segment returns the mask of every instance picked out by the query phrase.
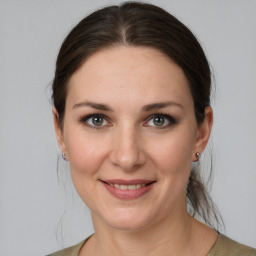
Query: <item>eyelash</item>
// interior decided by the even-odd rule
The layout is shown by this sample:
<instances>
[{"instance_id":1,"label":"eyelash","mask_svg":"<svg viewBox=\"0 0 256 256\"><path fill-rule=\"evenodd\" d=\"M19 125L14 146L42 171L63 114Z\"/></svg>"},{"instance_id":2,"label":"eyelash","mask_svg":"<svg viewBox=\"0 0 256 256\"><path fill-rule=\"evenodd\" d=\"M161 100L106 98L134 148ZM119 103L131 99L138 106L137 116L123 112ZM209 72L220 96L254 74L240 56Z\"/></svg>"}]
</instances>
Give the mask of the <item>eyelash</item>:
<instances>
[{"instance_id":1,"label":"eyelash","mask_svg":"<svg viewBox=\"0 0 256 256\"><path fill-rule=\"evenodd\" d=\"M147 123L151 120L153 120L155 118L163 118L168 121L167 125L156 127L158 126L151 126L157 129L164 129L176 124L177 124L177 120L173 117L166 113L157 113L152 115L147 119ZM143 125L146 126L148 125Z\"/></svg>"},{"instance_id":2,"label":"eyelash","mask_svg":"<svg viewBox=\"0 0 256 256\"><path fill-rule=\"evenodd\" d=\"M146 124L143 125L143 126L156 128L157 129L164 129L176 124L177 124L177 120L173 117L166 113L156 113L154 114L149 116L146 120ZM93 129L101 129L106 125L100 126L92 125L88 124L88 120L91 118L102 118L104 123L104 121L107 121L108 123L108 119L105 115L95 113L97 114L92 114L82 117L80 120L81 123L84 124ZM159 118L157 117L163 118L168 122L167 125L156 127L158 126L153 126L147 125L147 123L155 118ZM111 126L110 124L109 126Z\"/></svg>"},{"instance_id":3,"label":"eyelash","mask_svg":"<svg viewBox=\"0 0 256 256\"><path fill-rule=\"evenodd\" d=\"M102 129L103 126L96 126L95 124L95 126L88 124L88 120L91 118L101 118L106 121L108 122L108 118L105 115L101 114L92 114L85 116L81 118L80 122L84 124L93 129Z\"/></svg>"}]
</instances>

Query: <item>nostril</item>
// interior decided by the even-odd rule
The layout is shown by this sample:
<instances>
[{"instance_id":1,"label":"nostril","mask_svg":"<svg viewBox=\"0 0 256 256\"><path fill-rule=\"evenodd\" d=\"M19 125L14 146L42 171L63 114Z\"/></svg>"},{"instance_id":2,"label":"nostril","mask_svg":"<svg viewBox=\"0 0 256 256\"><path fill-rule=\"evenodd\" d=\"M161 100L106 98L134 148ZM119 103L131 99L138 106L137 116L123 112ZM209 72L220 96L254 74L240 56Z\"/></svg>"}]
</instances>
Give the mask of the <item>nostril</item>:
<instances>
[{"instance_id":1,"label":"nostril","mask_svg":"<svg viewBox=\"0 0 256 256\"><path fill-rule=\"evenodd\" d=\"M131 171L137 169L142 165L144 161L141 161L141 159L140 152L117 152L117 153L113 155L111 159L113 164L116 166L118 166L123 169L128 171L131 170Z\"/></svg>"}]
</instances>

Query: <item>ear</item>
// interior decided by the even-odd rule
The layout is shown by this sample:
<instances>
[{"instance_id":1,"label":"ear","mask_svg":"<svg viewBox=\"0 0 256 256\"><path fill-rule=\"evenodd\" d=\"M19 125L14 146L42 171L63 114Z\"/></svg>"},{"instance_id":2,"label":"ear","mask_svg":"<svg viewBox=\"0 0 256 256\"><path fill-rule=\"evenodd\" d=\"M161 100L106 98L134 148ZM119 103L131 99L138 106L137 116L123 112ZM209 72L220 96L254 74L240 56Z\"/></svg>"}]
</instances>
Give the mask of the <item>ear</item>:
<instances>
[{"instance_id":1,"label":"ear","mask_svg":"<svg viewBox=\"0 0 256 256\"><path fill-rule=\"evenodd\" d=\"M52 110L53 116L54 124L56 136L59 148L60 148L61 152L65 154L66 153L66 149L63 137L63 132L59 125L59 116L58 112L54 106Z\"/></svg>"},{"instance_id":2,"label":"ear","mask_svg":"<svg viewBox=\"0 0 256 256\"><path fill-rule=\"evenodd\" d=\"M201 154L204 150L207 145L210 135L212 127L213 119L213 111L211 107L209 106L205 108L205 117L201 124L198 127L197 135L195 145L193 154L192 159L192 161L196 161L199 159L195 156L197 152Z\"/></svg>"}]
</instances>

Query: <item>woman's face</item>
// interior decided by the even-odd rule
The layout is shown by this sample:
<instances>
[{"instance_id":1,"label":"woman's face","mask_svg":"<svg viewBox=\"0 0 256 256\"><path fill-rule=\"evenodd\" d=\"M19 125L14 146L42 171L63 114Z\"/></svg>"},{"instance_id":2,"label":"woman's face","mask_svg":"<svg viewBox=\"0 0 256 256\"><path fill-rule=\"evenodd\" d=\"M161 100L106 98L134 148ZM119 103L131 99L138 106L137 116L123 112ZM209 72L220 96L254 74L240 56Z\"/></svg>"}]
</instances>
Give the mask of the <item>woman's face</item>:
<instances>
[{"instance_id":1,"label":"woman's face","mask_svg":"<svg viewBox=\"0 0 256 256\"><path fill-rule=\"evenodd\" d=\"M199 127L195 118L193 101L187 80L181 68L160 52L152 48L119 46L114 48L104 49L91 56L71 78L67 97L63 130L58 129L55 109L55 123L59 145L69 161L73 183L78 193L82 199L91 210L94 220L118 229L141 229L172 216L186 212L186 201L185 190L191 167L191 163L196 160L195 152L202 152L207 142L211 126L211 113L206 115L205 121Z\"/></svg>"}]
</instances>

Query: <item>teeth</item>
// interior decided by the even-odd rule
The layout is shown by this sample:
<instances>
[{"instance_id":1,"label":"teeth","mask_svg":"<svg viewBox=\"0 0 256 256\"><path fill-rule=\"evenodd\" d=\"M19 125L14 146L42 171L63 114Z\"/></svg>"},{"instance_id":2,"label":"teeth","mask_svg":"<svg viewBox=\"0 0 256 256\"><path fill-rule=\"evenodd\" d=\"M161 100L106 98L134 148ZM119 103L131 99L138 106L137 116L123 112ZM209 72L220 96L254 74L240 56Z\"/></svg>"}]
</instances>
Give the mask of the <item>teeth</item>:
<instances>
[{"instance_id":1,"label":"teeth","mask_svg":"<svg viewBox=\"0 0 256 256\"><path fill-rule=\"evenodd\" d=\"M125 190L134 190L139 189L143 187L145 187L146 184L142 184L128 185L112 184L108 184L112 187L114 187L118 189Z\"/></svg>"},{"instance_id":2,"label":"teeth","mask_svg":"<svg viewBox=\"0 0 256 256\"><path fill-rule=\"evenodd\" d=\"M137 185L128 185L128 189L131 190L135 190L137 187Z\"/></svg>"},{"instance_id":3,"label":"teeth","mask_svg":"<svg viewBox=\"0 0 256 256\"><path fill-rule=\"evenodd\" d=\"M114 187L120 189L120 185L118 184L114 184Z\"/></svg>"},{"instance_id":4,"label":"teeth","mask_svg":"<svg viewBox=\"0 0 256 256\"><path fill-rule=\"evenodd\" d=\"M127 190L128 188L128 186L126 185L120 185L120 189L123 190Z\"/></svg>"}]
</instances>

